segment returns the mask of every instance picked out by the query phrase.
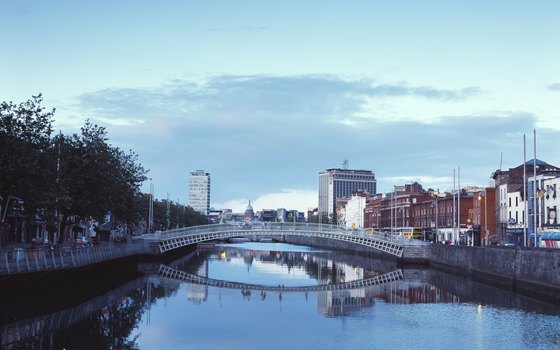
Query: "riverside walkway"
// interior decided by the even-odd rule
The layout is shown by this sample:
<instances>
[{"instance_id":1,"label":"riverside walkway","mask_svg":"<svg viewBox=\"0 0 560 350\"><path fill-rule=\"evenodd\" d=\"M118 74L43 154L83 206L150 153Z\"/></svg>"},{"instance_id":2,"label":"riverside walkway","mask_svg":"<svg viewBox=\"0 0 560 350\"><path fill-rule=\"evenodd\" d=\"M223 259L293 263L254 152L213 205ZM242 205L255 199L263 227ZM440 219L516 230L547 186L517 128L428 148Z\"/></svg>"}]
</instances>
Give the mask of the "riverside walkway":
<instances>
[{"instance_id":1,"label":"riverside walkway","mask_svg":"<svg viewBox=\"0 0 560 350\"><path fill-rule=\"evenodd\" d=\"M16 248L0 250L0 275L10 275L49 271L77 268L133 255L147 253L147 241L138 240L124 243L116 243L77 247L62 246L56 249L40 248Z\"/></svg>"}]
</instances>

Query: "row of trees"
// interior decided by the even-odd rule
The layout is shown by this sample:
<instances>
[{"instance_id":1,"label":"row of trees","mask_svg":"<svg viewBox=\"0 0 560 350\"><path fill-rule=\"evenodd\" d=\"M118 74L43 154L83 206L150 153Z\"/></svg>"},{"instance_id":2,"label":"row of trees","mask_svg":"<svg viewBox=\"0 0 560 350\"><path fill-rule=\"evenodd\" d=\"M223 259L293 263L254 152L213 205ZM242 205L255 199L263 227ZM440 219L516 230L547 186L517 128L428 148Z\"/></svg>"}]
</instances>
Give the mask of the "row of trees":
<instances>
[{"instance_id":1,"label":"row of trees","mask_svg":"<svg viewBox=\"0 0 560 350\"><path fill-rule=\"evenodd\" d=\"M20 216L26 223L43 222L56 223L70 216L91 217L101 222L105 213L110 210L114 217L121 223L134 224L148 217L148 204L145 194L140 192L140 185L147 180L148 171L138 161L138 156L131 150L126 152L109 144L106 129L90 122L86 121L79 134L66 135L61 132L53 133L53 126L55 109L49 110L42 106L42 94L18 105L4 101L0 105L0 187L2 223L14 216L14 208L24 209ZM174 226L205 222L205 218L188 208L175 204L169 206L174 216L167 215L167 203L155 201L154 206L154 222L162 228L170 226L172 217Z\"/></svg>"}]
</instances>

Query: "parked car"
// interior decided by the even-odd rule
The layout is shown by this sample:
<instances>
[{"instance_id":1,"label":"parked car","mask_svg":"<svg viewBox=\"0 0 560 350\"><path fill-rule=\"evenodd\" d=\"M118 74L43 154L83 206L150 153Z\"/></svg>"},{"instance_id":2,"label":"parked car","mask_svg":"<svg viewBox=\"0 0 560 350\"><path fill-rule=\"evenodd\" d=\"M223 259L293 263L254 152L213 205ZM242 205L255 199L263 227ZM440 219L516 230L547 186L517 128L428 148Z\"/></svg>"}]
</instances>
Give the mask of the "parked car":
<instances>
[{"instance_id":1,"label":"parked car","mask_svg":"<svg viewBox=\"0 0 560 350\"><path fill-rule=\"evenodd\" d=\"M73 246L77 247L90 246L91 244L91 243L90 239L84 236L78 236L77 238L73 240Z\"/></svg>"},{"instance_id":2,"label":"parked car","mask_svg":"<svg viewBox=\"0 0 560 350\"><path fill-rule=\"evenodd\" d=\"M48 238L44 238L36 237L32 239L31 244L32 247L41 247L45 246L49 244L49 242Z\"/></svg>"}]
</instances>

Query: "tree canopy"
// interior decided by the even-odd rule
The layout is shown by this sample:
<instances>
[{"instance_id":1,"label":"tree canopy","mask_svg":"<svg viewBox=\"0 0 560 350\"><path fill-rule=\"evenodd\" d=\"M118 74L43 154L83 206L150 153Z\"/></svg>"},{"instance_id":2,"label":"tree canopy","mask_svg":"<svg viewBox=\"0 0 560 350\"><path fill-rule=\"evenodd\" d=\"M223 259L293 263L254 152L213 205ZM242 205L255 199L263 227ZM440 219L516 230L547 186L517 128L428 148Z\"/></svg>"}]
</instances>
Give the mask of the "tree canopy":
<instances>
[{"instance_id":1,"label":"tree canopy","mask_svg":"<svg viewBox=\"0 0 560 350\"><path fill-rule=\"evenodd\" d=\"M18 105L11 102L1 102L0 107L0 194L2 201L2 215L11 208L9 200L23 202L24 216L30 222L37 218L52 222L68 216L91 217L100 221L108 210L122 223L135 223L148 216L146 195L140 193L140 186L147 178L148 171L138 161L138 155L131 150L126 152L110 144L107 129L86 120L79 133L65 135L61 132L53 135L53 127L55 108L49 111L41 105L44 97L40 94ZM154 219L161 228L177 226L185 226L191 223L205 223L205 218L193 212L192 209L173 204L168 218L166 208L162 211L158 203L154 208Z\"/></svg>"}]
</instances>

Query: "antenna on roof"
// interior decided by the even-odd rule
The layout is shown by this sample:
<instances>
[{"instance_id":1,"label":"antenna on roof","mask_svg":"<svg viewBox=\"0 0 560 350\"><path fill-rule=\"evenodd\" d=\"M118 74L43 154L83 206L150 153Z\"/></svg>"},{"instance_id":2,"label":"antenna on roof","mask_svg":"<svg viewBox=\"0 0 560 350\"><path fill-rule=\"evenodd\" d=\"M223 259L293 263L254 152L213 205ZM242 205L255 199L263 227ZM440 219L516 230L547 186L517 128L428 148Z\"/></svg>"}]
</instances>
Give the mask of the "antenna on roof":
<instances>
[{"instance_id":1,"label":"antenna on roof","mask_svg":"<svg viewBox=\"0 0 560 350\"><path fill-rule=\"evenodd\" d=\"M342 168L346 170L347 168L348 170L349 162L347 158L346 158L345 158L342 163Z\"/></svg>"},{"instance_id":2,"label":"antenna on roof","mask_svg":"<svg viewBox=\"0 0 560 350\"><path fill-rule=\"evenodd\" d=\"M499 168L501 172L502 167L503 153L504 152L501 152L500 161L500 167Z\"/></svg>"}]
</instances>

